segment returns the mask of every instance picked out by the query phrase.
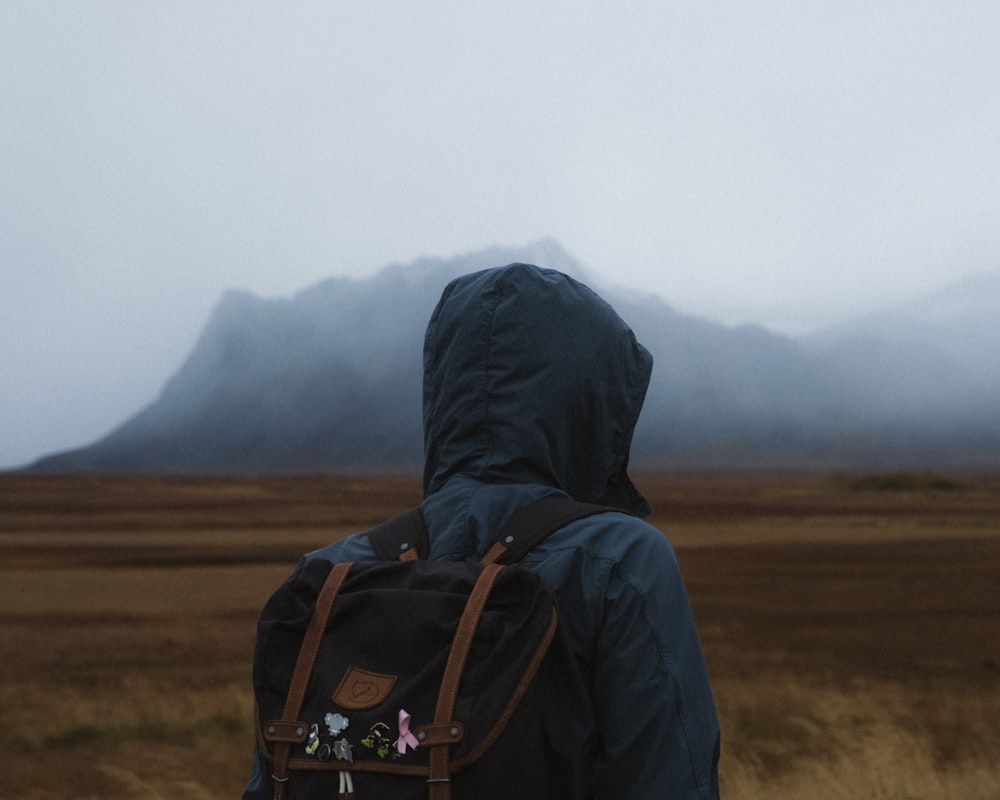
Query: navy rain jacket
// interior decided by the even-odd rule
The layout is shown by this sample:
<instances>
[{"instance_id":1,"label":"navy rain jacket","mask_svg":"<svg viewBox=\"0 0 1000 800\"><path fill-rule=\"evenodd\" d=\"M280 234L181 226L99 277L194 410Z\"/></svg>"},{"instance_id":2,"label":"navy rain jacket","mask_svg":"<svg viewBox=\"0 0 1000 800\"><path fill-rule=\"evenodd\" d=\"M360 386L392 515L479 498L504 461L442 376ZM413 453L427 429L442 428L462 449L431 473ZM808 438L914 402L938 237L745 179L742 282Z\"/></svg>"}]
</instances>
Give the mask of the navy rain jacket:
<instances>
[{"instance_id":1,"label":"navy rain jacket","mask_svg":"<svg viewBox=\"0 0 1000 800\"><path fill-rule=\"evenodd\" d=\"M623 509L576 521L550 536L524 559L554 594L559 616L559 634L540 670L549 759L564 798L718 798L719 728L703 657L687 595L671 545L662 533L641 520L650 507L626 475L631 441L650 377L652 359L612 308L587 287L560 273L521 263L462 276L447 286L427 328L424 352L425 469L423 510L430 535L432 559L481 558L508 517L525 502L555 493ZM356 534L306 556L338 561L361 561L375 558L365 534ZM244 799L268 797L257 768Z\"/></svg>"}]
</instances>

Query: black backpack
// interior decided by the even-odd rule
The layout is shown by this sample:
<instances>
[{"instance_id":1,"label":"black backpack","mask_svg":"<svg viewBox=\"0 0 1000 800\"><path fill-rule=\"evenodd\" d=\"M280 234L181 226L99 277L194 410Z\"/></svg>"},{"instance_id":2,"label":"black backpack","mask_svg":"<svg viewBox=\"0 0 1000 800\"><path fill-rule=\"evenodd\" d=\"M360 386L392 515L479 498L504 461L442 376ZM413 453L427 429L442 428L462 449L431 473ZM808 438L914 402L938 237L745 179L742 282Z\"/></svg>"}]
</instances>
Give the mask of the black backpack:
<instances>
[{"instance_id":1,"label":"black backpack","mask_svg":"<svg viewBox=\"0 0 1000 800\"><path fill-rule=\"evenodd\" d=\"M309 559L272 595L260 615L253 669L258 747L276 800L399 798L539 798L559 793L547 783L542 722L535 702L533 679L555 634L557 621L553 600L532 570L514 565L548 534L577 519L611 509L553 496L528 504L513 515L481 562L428 561L426 531L419 508L376 527L368 535L380 560L355 564Z\"/></svg>"}]
</instances>

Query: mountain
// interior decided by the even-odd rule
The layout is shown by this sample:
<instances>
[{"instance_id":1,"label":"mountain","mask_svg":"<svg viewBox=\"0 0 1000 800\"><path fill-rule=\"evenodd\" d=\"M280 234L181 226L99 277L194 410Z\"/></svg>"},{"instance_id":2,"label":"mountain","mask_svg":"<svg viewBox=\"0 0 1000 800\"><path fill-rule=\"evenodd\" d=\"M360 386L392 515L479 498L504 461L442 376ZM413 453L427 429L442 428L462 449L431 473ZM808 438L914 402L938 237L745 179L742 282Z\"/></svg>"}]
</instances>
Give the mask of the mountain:
<instances>
[{"instance_id":1,"label":"mountain","mask_svg":"<svg viewBox=\"0 0 1000 800\"><path fill-rule=\"evenodd\" d=\"M551 240L519 248L496 248L447 260L425 258L408 265L391 265L367 280L332 278L285 299L262 299L241 291L224 294L186 361L152 403L91 446L42 458L28 469L39 472L279 472L414 469L421 463L421 350L424 325L449 279L485 267L521 261L557 268L591 284L629 322L656 360L650 390L636 436L633 457L637 465L673 467L782 467L797 468L996 467L1000 462L1000 367L996 355L1000 334L1000 276L989 276L807 338L792 339L755 326L728 327L678 312L659 298L602 284Z\"/></svg>"},{"instance_id":2,"label":"mountain","mask_svg":"<svg viewBox=\"0 0 1000 800\"><path fill-rule=\"evenodd\" d=\"M863 316L816 333L805 339L803 343L814 351L829 347L848 347L864 342L880 342L929 354L943 361L953 362L971 384L963 389L974 394L993 391L992 399L997 399L996 389L1000 384L1000 272L971 275L926 296ZM915 352L911 364L919 359Z\"/></svg>"}]
</instances>

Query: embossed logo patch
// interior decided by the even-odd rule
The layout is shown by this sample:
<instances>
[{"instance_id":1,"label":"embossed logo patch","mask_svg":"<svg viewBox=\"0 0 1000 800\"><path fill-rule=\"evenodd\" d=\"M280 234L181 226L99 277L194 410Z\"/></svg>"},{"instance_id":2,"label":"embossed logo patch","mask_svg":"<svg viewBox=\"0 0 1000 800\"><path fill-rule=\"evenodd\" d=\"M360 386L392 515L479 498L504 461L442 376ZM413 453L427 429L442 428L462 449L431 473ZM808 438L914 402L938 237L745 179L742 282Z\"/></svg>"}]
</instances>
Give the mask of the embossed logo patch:
<instances>
[{"instance_id":1,"label":"embossed logo patch","mask_svg":"<svg viewBox=\"0 0 1000 800\"><path fill-rule=\"evenodd\" d=\"M371 708L380 704L387 696L392 689L398 676L390 675L383 675L354 667L349 667L343 678L332 696L333 701L340 707L348 709L362 709Z\"/></svg>"}]
</instances>

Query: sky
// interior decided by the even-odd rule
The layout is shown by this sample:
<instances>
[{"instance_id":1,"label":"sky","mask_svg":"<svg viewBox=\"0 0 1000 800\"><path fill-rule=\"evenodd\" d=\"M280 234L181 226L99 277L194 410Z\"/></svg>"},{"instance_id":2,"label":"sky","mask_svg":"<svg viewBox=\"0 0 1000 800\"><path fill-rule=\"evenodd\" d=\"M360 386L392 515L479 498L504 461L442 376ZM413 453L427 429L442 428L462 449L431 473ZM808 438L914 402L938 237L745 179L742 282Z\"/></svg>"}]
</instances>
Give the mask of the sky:
<instances>
[{"instance_id":1,"label":"sky","mask_svg":"<svg viewBox=\"0 0 1000 800\"><path fill-rule=\"evenodd\" d=\"M523 0L489 3L470 0L282 2L1 0L0 28L0 469L92 442L151 401L183 361L223 291L240 288L265 297L289 296L332 275L367 276L388 264L553 238L588 269L624 286L658 294L675 308L727 323L754 321L780 332L799 333L893 301L921 296L968 274L1000 269L1000 5L995 0L786 2Z\"/></svg>"}]
</instances>

